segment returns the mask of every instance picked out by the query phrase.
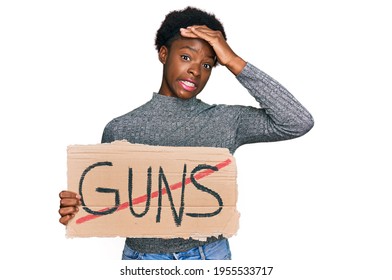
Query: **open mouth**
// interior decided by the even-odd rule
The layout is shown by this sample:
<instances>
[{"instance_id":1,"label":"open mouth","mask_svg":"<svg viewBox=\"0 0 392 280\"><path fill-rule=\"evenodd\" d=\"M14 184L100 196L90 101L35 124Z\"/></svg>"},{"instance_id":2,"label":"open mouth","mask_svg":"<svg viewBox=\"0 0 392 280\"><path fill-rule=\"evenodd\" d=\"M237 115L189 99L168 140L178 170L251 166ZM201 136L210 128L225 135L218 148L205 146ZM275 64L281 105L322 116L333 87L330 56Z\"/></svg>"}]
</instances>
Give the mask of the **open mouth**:
<instances>
[{"instance_id":1,"label":"open mouth","mask_svg":"<svg viewBox=\"0 0 392 280\"><path fill-rule=\"evenodd\" d=\"M186 80L180 80L179 82L182 87L183 88L188 91L193 91L197 89L197 88L196 84L190 81Z\"/></svg>"}]
</instances>

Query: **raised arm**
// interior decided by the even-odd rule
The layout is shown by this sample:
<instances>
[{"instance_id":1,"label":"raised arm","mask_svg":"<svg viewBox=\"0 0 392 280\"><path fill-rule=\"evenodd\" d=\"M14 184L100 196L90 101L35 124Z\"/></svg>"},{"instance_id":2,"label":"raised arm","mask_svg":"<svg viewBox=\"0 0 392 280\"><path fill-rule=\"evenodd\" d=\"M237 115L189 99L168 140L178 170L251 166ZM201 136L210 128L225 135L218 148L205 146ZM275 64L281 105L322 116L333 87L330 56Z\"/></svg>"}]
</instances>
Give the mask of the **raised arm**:
<instances>
[{"instance_id":1,"label":"raised arm","mask_svg":"<svg viewBox=\"0 0 392 280\"><path fill-rule=\"evenodd\" d=\"M248 107L243 108L241 112L239 124L237 132L237 146L248 143L278 141L286 140L302 136L310 130L314 124L313 118L304 106L285 88L279 83L262 71L251 64L249 62L237 77L238 80L256 100L260 104L260 108Z\"/></svg>"},{"instance_id":2,"label":"raised arm","mask_svg":"<svg viewBox=\"0 0 392 280\"><path fill-rule=\"evenodd\" d=\"M213 48L216 54L218 62L222 65L226 66L237 78L241 83L258 102L261 108L246 107L242 108L237 133L237 146L248 143L286 140L302 136L312 128L314 123L311 115L302 104L297 101L291 93L280 84L265 73L241 58L234 52L223 37L220 31L212 30L205 26L192 26L180 30L182 36L190 38L199 38L208 42Z\"/></svg>"}]
</instances>

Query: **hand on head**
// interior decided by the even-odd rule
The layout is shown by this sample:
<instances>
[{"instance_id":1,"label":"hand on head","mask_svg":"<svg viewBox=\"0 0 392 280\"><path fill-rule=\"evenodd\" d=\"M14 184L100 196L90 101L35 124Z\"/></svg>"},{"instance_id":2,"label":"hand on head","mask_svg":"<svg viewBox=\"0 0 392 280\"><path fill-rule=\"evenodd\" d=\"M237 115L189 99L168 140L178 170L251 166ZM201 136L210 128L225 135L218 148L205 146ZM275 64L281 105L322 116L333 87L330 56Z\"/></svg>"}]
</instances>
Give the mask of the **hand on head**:
<instances>
[{"instance_id":1,"label":"hand on head","mask_svg":"<svg viewBox=\"0 0 392 280\"><path fill-rule=\"evenodd\" d=\"M228 44L223 35L221 31L213 30L208 27L204 25L195 25L180 29L181 36L187 38L202 39L208 42L216 53L217 59L220 64L225 66L236 75L242 70L246 63L246 62L235 53Z\"/></svg>"}]
</instances>

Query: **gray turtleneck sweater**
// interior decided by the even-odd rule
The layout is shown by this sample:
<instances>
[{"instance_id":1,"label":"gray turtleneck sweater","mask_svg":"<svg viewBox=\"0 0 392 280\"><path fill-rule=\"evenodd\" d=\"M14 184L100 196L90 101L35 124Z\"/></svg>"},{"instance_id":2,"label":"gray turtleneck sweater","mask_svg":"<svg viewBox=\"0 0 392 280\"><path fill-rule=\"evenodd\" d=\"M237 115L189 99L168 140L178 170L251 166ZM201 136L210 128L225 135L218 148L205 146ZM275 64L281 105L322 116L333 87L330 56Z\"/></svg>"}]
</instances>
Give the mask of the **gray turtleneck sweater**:
<instances>
[{"instance_id":1,"label":"gray turtleneck sweater","mask_svg":"<svg viewBox=\"0 0 392 280\"><path fill-rule=\"evenodd\" d=\"M126 140L132 143L167 146L192 146L221 147L228 148L232 154L239 146L249 143L287 140L301 136L308 132L313 126L313 119L311 115L285 88L266 74L248 62L237 79L260 104L260 108L236 105L209 105L196 98L185 100L174 97L169 97L154 93L152 99L143 105L124 115L116 118L107 124L103 133L102 142L107 143L117 140ZM210 238L206 241L177 238L172 239L150 238L127 238L126 242L131 248L140 252L151 253L170 253L183 251L216 240L216 238Z\"/></svg>"}]
</instances>

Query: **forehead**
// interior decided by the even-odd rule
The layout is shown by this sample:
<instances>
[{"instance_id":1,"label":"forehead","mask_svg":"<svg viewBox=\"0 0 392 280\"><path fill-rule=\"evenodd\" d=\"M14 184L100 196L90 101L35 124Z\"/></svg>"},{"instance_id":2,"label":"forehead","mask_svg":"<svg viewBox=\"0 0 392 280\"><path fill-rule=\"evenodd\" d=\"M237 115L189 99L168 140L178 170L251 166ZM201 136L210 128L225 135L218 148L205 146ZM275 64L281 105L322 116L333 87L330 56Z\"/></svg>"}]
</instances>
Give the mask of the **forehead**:
<instances>
[{"instance_id":1,"label":"forehead","mask_svg":"<svg viewBox=\"0 0 392 280\"><path fill-rule=\"evenodd\" d=\"M183 50L187 50L194 53L199 54L213 58L216 56L216 55L211 45L204 40L195 38L180 38L173 41L170 48L174 48L173 49L178 51Z\"/></svg>"}]
</instances>

